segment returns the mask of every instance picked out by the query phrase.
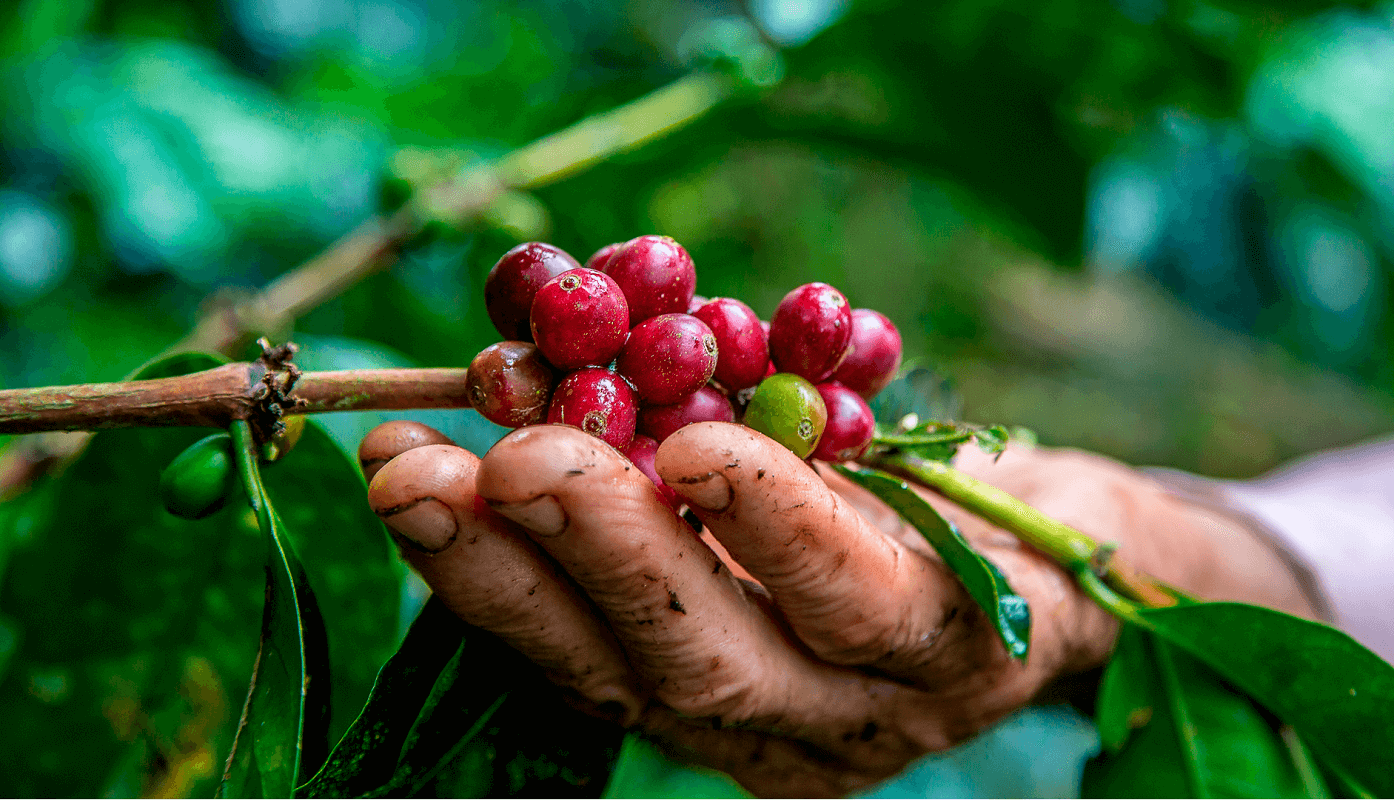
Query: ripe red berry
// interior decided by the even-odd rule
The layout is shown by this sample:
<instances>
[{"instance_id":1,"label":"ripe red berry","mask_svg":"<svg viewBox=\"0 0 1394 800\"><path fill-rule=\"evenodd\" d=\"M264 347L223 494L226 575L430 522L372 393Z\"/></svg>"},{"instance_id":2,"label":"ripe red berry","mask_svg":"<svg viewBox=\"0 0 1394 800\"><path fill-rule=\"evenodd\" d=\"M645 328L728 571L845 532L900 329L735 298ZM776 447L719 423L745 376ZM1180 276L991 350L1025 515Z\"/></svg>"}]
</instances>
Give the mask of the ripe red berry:
<instances>
[{"instance_id":1,"label":"ripe red berry","mask_svg":"<svg viewBox=\"0 0 1394 800\"><path fill-rule=\"evenodd\" d=\"M587 367L575 371L565 377L557 386L547 416L548 423L573 425L621 450L629 445L635 432L637 413L637 398L628 384L616 374L605 369L594 367Z\"/></svg>"},{"instance_id":2,"label":"ripe red berry","mask_svg":"<svg viewBox=\"0 0 1394 800\"><path fill-rule=\"evenodd\" d=\"M638 430L660 442L679 429L689 424L706 421L733 422L735 417L733 406L726 396L711 386L703 386L694 393L674 404L666 405L644 405L639 412Z\"/></svg>"},{"instance_id":3,"label":"ripe red berry","mask_svg":"<svg viewBox=\"0 0 1394 800\"><path fill-rule=\"evenodd\" d=\"M634 386L640 397L649 403L660 405L675 403L702 387L713 375L718 359L718 347L711 329L699 319L688 314L669 313L646 320L633 329L618 358L617 370Z\"/></svg>"},{"instance_id":4,"label":"ripe red berry","mask_svg":"<svg viewBox=\"0 0 1394 800\"><path fill-rule=\"evenodd\" d=\"M768 343L759 319L752 309L741 301L730 298L715 298L692 314L709 326L716 339L719 357L714 376L728 391L735 391L755 385L764 379L769 360Z\"/></svg>"},{"instance_id":5,"label":"ripe red berry","mask_svg":"<svg viewBox=\"0 0 1394 800\"><path fill-rule=\"evenodd\" d=\"M790 372L801 376L814 383L826 380L845 357L851 337L851 313L846 298L835 288L825 283L816 282L800 286L788 293L781 302L770 322L769 345L772 360L781 372Z\"/></svg>"},{"instance_id":6,"label":"ripe red berry","mask_svg":"<svg viewBox=\"0 0 1394 800\"><path fill-rule=\"evenodd\" d=\"M508 251L490 270L485 283L485 302L487 313L498 331L508 340L532 340L529 322L531 307L537 292L542 285L564 272L581 266L573 257L550 244L533 242L520 245Z\"/></svg>"},{"instance_id":7,"label":"ripe red berry","mask_svg":"<svg viewBox=\"0 0 1394 800\"><path fill-rule=\"evenodd\" d=\"M530 314L533 337L544 356L556 367L566 369L609 363L624 345L628 327L628 307L624 294L612 279L597 270L578 268L564 273L550 280L538 290Z\"/></svg>"},{"instance_id":8,"label":"ripe red berry","mask_svg":"<svg viewBox=\"0 0 1394 800\"><path fill-rule=\"evenodd\" d=\"M635 435L629 446L623 450L625 456L646 476L652 481L661 500L676 512L681 503L673 489L667 485L657 473L655 467L655 455L660 443L649 436Z\"/></svg>"},{"instance_id":9,"label":"ripe red berry","mask_svg":"<svg viewBox=\"0 0 1394 800\"><path fill-rule=\"evenodd\" d=\"M621 242L609 244L596 251L587 261L584 266L587 268L595 269L604 272L609 259L626 243Z\"/></svg>"},{"instance_id":10,"label":"ripe red berry","mask_svg":"<svg viewBox=\"0 0 1394 800\"><path fill-rule=\"evenodd\" d=\"M688 305L687 313L691 314L695 314L696 310L699 309L710 301L707 297L694 294Z\"/></svg>"},{"instance_id":11,"label":"ripe red berry","mask_svg":"<svg viewBox=\"0 0 1394 800\"><path fill-rule=\"evenodd\" d=\"M604 271L618 283L629 301L630 326L637 326L640 322L662 314L686 312L695 290L696 278L693 262L684 248L671 238L663 236L641 236L629 241L608 259Z\"/></svg>"},{"instance_id":12,"label":"ripe red berry","mask_svg":"<svg viewBox=\"0 0 1394 800\"><path fill-rule=\"evenodd\" d=\"M833 374L833 379L868 399L875 397L894 377L900 365L902 356L902 339L894 324L885 315L870 309L855 309L851 312L852 320L851 348L846 358Z\"/></svg>"},{"instance_id":13,"label":"ripe red berry","mask_svg":"<svg viewBox=\"0 0 1394 800\"><path fill-rule=\"evenodd\" d=\"M846 461L860 457L873 438L875 424L874 417L865 400L855 391L835 383L824 383L815 387L825 403L827 414L827 422L820 440L813 454L815 458L828 461Z\"/></svg>"},{"instance_id":14,"label":"ripe red berry","mask_svg":"<svg viewBox=\"0 0 1394 800\"><path fill-rule=\"evenodd\" d=\"M520 341L505 341L491 345L480 352L471 362L466 374L467 391L472 405L482 416L497 424L515 428L541 423L546 416L554 382L553 371L534 344Z\"/></svg>"}]
</instances>

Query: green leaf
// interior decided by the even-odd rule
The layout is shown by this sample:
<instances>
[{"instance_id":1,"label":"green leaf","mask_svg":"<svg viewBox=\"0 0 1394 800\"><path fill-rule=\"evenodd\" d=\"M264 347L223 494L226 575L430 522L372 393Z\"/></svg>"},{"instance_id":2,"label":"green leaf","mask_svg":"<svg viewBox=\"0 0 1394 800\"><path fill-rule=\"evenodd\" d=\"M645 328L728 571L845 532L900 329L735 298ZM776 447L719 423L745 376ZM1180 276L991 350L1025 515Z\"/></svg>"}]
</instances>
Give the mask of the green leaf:
<instances>
[{"instance_id":1,"label":"green leaf","mask_svg":"<svg viewBox=\"0 0 1394 800\"><path fill-rule=\"evenodd\" d=\"M197 523L165 512L158 498L159 471L190 444L213 430L164 428L103 431L92 437L85 450L58 475L0 507L6 551L5 579L0 586L0 655L9 654L0 674L0 770L7 793L26 796L211 795L234 731L253 659L264 590L264 548L251 515L231 506ZM153 378L219 366L219 359L187 353L147 367L138 377Z\"/></svg>"},{"instance_id":2,"label":"green leaf","mask_svg":"<svg viewBox=\"0 0 1394 800\"><path fill-rule=\"evenodd\" d=\"M382 524L367 504L366 486L359 468L312 418L294 448L285 457L262 470L263 485L301 563L322 609L329 638L333 714L328 742L337 741L367 698L378 670L398 645L401 585L407 568L399 561Z\"/></svg>"},{"instance_id":3,"label":"green leaf","mask_svg":"<svg viewBox=\"0 0 1394 800\"><path fill-rule=\"evenodd\" d=\"M660 749L640 734L630 733L625 738L616 764L603 795L606 798L746 798L753 797L731 777L718 771L674 761L663 754Z\"/></svg>"},{"instance_id":4,"label":"green leaf","mask_svg":"<svg viewBox=\"0 0 1394 800\"><path fill-rule=\"evenodd\" d=\"M318 767L327 749L329 655L324 623L302 566L290 546L288 536L262 484L258 462L258 450L247 422L236 422L232 428L236 456L246 492L267 547L266 582L261 641L244 711L218 796L226 797L249 796L288 797L301 781L301 775Z\"/></svg>"},{"instance_id":5,"label":"green leaf","mask_svg":"<svg viewBox=\"0 0 1394 800\"><path fill-rule=\"evenodd\" d=\"M869 403L877 423L888 431L894 431L928 422L947 422L960 418L962 403L949 381L931 370L914 366L893 381L874 398ZM914 415L914 420L908 426L903 424L910 415Z\"/></svg>"},{"instance_id":6,"label":"green leaf","mask_svg":"<svg viewBox=\"0 0 1394 800\"><path fill-rule=\"evenodd\" d=\"M980 449L991 455L998 456L1005 451L1009 436L1007 429L1001 425L995 425L975 431L974 436Z\"/></svg>"},{"instance_id":7,"label":"green leaf","mask_svg":"<svg viewBox=\"0 0 1394 800\"><path fill-rule=\"evenodd\" d=\"M614 763L622 735L620 727L573 710L536 667L492 635L464 624L434 597L425 606L396 655L383 667L366 706L329 758L324 769L296 793L301 797L424 796L598 796Z\"/></svg>"},{"instance_id":8,"label":"green leaf","mask_svg":"<svg viewBox=\"0 0 1394 800\"><path fill-rule=\"evenodd\" d=\"M995 565L976 552L963 536L905 482L886 473L868 468L851 469L841 465L833 465L840 473L872 492L918 530L959 578L971 596L994 623L997 631L1008 651L1015 658L1024 661L1028 654L1031 621L1030 610L1026 600L1015 592Z\"/></svg>"},{"instance_id":9,"label":"green leaf","mask_svg":"<svg viewBox=\"0 0 1394 800\"><path fill-rule=\"evenodd\" d=\"M1086 767L1084 785L1086 796L1303 797L1310 796L1285 742L1272 723L1248 698L1228 686L1205 663L1134 625L1126 625L1100 688L1097 720L1105 753Z\"/></svg>"},{"instance_id":10,"label":"green leaf","mask_svg":"<svg viewBox=\"0 0 1394 800\"><path fill-rule=\"evenodd\" d=\"M1296 729L1317 758L1342 775L1356 791L1377 796L1394 796L1394 771L1387 767L1394 747L1394 668L1344 633L1325 625L1259 607L1236 603L1199 603L1138 611L1139 619L1159 636L1210 665L1218 674Z\"/></svg>"}]
</instances>

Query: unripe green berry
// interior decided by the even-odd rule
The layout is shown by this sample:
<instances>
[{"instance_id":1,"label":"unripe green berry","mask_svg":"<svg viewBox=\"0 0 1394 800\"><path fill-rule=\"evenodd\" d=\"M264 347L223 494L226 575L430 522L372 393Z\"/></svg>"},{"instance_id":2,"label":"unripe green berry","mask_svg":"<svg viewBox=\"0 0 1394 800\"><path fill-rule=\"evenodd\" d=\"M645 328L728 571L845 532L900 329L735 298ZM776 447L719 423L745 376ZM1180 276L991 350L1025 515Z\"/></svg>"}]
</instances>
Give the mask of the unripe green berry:
<instances>
[{"instance_id":1,"label":"unripe green berry","mask_svg":"<svg viewBox=\"0 0 1394 800\"><path fill-rule=\"evenodd\" d=\"M744 424L764 434L789 449L801 458L807 458L815 449L827 423L827 411L824 401L814 386L807 380L792 373L777 373L764 379L759 385L746 408Z\"/></svg>"},{"instance_id":2,"label":"unripe green berry","mask_svg":"<svg viewBox=\"0 0 1394 800\"><path fill-rule=\"evenodd\" d=\"M222 508L237 486L237 471L234 463L231 437L225 433L218 433L205 438L191 445L178 455L161 474L160 487L160 499L168 512L184 519L196 520L209 516Z\"/></svg>"},{"instance_id":3,"label":"unripe green berry","mask_svg":"<svg viewBox=\"0 0 1394 800\"><path fill-rule=\"evenodd\" d=\"M303 433L306 422L306 417L302 415L290 415L282 418L283 431L273 437L262 445L262 461L266 463L274 463L286 455L296 444Z\"/></svg>"}]
</instances>

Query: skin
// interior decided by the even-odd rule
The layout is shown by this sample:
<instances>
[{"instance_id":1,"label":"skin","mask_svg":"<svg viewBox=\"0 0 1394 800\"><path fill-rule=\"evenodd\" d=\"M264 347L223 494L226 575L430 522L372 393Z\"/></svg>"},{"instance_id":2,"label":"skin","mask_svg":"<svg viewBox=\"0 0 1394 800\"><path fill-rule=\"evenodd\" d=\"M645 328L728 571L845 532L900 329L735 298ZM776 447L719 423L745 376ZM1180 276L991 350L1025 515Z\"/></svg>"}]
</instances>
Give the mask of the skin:
<instances>
[{"instance_id":1,"label":"skin","mask_svg":"<svg viewBox=\"0 0 1394 800\"><path fill-rule=\"evenodd\" d=\"M680 757L722 769L759 796L843 795L895 774L920 754L952 747L1076 674L1106 662L1117 636L1118 624L1077 590L1069 577L1041 554L947 501L924 493L1006 576L1034 611L1030 659L1023 665L1009 658L989 624L924 541L878 500L821 465L810 466L762 435L738 425L699 422L668 437L655 456L658 474L694 509L713 539L698 535L658 499L648 479L612 448L572 427L540 426L515 430L481 459L453 445L407 446L424 438L374 430L362 448L377 455L403 447L372 479L368 501L392 530L406 557L457 615L508 640L595 713L643 728ZM1102 540L1119 542L1121 553L1142 569L1206 598L1242 600L1314 617L1313 608L1279 557L1239 521L1177 499L1143 475L1099 456L1074 451L1011 449L997 462L965 447L957 466Z\"/></svg>"}]
</instances>

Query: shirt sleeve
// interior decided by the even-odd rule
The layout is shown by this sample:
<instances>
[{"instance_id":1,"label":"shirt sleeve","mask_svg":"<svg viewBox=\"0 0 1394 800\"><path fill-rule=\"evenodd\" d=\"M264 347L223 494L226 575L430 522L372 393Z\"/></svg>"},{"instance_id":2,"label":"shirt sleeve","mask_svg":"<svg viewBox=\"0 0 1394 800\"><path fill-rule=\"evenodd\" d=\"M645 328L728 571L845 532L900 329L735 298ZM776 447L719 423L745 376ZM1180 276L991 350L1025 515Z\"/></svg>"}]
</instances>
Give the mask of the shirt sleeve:
<instances>
[{"instance_id":1,"label":"shirt sleeve","mask_svg":"<svg viewBox=\"0 0 1394 800\"><path fill-rule=\"evenodd\" d=\"M1325 604L1330 621L1389 662L1394 662L1394 438L1318 454L1292 463L1252 481L1203 481L1168 471L1158 477L1184 494L1204 498L1258 522L1277 546L1307 572Z\"/></svg>"}]
</instances>

